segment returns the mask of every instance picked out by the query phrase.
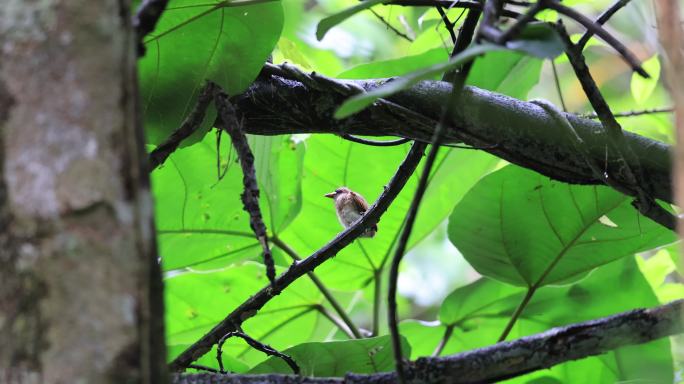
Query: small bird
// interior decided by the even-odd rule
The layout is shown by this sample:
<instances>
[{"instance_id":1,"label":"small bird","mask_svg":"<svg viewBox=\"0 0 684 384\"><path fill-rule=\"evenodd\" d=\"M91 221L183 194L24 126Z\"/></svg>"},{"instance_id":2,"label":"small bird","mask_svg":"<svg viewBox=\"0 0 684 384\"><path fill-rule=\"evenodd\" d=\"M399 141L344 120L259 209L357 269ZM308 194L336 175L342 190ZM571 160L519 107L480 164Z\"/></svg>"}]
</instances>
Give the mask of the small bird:
<instances>
[{"instance_id":1,"label":"small bird","mask_svg":"<svg viewBox=\"0 0 684 384\"><path fill-rule=\"evenodd\" d=\"M326 197L334 199L337 216L344 228L348 228L354 223L361 218L364 213L368 210L368 204L362 196L346 187L340 187L333 192L323 195ZM360 237L374 237L377 231L377 225L374 224L364 232Z\"/></svg>"}]
</instances>

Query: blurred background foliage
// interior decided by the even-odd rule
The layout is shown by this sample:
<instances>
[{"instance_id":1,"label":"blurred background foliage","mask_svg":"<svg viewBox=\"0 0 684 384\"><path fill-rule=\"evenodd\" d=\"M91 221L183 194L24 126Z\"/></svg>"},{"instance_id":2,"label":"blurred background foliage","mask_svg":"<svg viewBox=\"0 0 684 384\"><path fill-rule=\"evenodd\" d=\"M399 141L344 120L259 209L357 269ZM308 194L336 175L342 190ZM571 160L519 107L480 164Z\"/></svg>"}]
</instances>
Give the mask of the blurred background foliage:
<instances>
[{"instance_id":1,"label":"blurred background foliage","mask_svg":"<svg viewBox=\"0 0 684 384\"><path fill-rule=\"evenodd\" d=\"M603 187L568 186L512 166L481 151L445 147L438 156L399 279L401 329L411 358L437 353L444 355L495 343L529 287L537 291L514 326L509 339L634 308L657 305L684 296L674 236L635 213L624 196ZM383 78L401 75L448 59L452 44L438 13L431 7L375 6L332 28L320 42L314 34L319 20L356 4L355 0L287 0L265 3L171 0L154 34L146 40L147 53L139 65L147 139L152 147L174 130L192 106L204 79L215 80L233 94L243 91L255 77L269 53L274 63L291 62L303 69L338 78ZM244 300L267 284L258 243L252 234L240 200L242 174L226 135L217 147L216 134L210 131L215 112L211 111L202 130L152 173L160 251L166 278L167 331L170 359L199 338ZM319 290L306 277L299 280L243 325L247 334L278 349L291 351L313 376L392 370L390 346L386 333L386 266L417 183L416 174L380 221L377 238L358 240L315 271L358 326L377 337L354 342L328 319L336 315ZM408 145L380 148L351 143L333 135L249 137L255 157L263 211L280 272L291 263L293 253L305 258L341 231L332 203L322 195L344 184L375 201L408 149ZM612 18L606 27L643 61L653 79L638 79L610 47L593 37L585 51L589 67L614 112L667 107L670 103L659 72L657 33L651 1L632 1ZM554 59L560 87L556 87L551 61L511 52L492 52L476 61L468 83L520 99L544 98L575 113L590 113L590 107L565 57ZM662 383L681 379L682 344L665 339L558 366L510 381L528 383L640 381ZM289 372L287 367L232 339L226 343L223 361L234 372ZM671 144L673 140L671 114L661 113L619 119L625 129ZM563 3L595 17L613 2L573 0ZM215 350L198 362L216 368ZM463 21L462 9L450 9L449 19ZM547 11L539 17L553 21L558 15ZM551 257L563 260L546 272ZM584 31L568 22L575 38Z\"/></svg>"}]
</instances>

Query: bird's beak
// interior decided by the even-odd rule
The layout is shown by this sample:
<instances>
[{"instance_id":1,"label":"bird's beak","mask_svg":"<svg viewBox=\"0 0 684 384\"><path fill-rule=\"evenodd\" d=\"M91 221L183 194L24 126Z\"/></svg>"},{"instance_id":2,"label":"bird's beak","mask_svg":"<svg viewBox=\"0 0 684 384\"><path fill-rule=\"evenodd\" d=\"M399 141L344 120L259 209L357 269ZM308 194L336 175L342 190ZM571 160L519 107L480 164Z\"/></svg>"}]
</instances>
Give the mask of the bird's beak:
<instances>
[{"instance_id":1,"label":"bird's beak","mask_svg":"<svg viewBox=\"0 0 684 384\"><path fill-rule=\"evenodd\" d=\"M330 192L332 193L328 193L323 196L330 198L334 198L335 196L335 192Z\"/></svg>"}]
</instances>

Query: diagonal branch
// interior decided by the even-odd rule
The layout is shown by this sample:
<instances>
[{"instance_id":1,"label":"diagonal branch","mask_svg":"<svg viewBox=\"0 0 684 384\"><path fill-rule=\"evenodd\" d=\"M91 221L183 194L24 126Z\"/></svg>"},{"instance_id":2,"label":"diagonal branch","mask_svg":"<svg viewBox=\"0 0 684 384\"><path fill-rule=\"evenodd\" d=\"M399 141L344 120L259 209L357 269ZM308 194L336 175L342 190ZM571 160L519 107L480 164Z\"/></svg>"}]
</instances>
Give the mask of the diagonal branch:
<instances>
[{"instance_id":1,"label":"diagonal branch","mask_svg":"<svg viewBox=\"0 0 684 384\"><path fill-rule=\"evenodd\" d=\"M606 23L615 13L628 4L632 0L618 0L599 16L594 22L598 25L602 25ZM592 30L587 30L585 33L576 44L579 50L582 51L590 39L594 34Z\"/></svg>"},{"instance_id":2,"label":"diagonal branch","mask_svg":"<svg viewBox=\"0 0 684 384\"><path fill-rule=\"evenodd\" d=\"M198 98L194 107L182 123L180 127L173 132L169 137L149 154L149 166L150 172L164 163L167 158L176 150L181 142L197 131L204 119L206 111L213 98L216 87L213 82L208 82L200 89Z\"/></svg>"},{"instance_id":3,"label":"diagonal branch","mask_svg":"<svg viewBox=\"0 0 684 384\"><path fill-rule=\"evenodd\" d=\"M275 279L275 264L268 243L268 236L259 205L259 192L254 164L254 157L248 144L246 135L241 131L239 122L236 116L236 112L226 93L217 86L215 86L216 90L214 96L217 112L222 124L220 126L228 133L231 138L232 144L238 155L243 173L243 180L244 190L241 196L245 212L246 210L250 217L250 226L262 247L264 263L266 267L267 277L272 284Z\"/></svg>"},{"instance_id":4,"label":"diagonal branch","mask_svg":"<svg viewBox=\"0 0 684 384\"><path fill-rule=\"evenodd\" d=\"M544 369L570 361L598 355L626 346L640 344L684 332L684 300L679 300L650 309L638 309L595 320L554 328L545 332L446 357L430 357L420 358L414 363L407 366L409 383L473 383L496 382ZM343 378L318 378L276 374L266 375L224 375L198 374L176 375L173 379L173 384L284 383L336 384L366 383L387 384L397 382L396 372L371 374L348 374Z\"/></svg>"},{"instance_id":5,"label":"diagonal branch","mask_svg":"<svg viewBox=\"0 0 684 384\"><path fill-rule=\"evenodd\" d=\"M426 145L421 143L414 143L406 157L380 196L359 221L342 232L327 244L307 258L293 265L269 286L265 287L235 309L211 330L172 361L169 368L174 371L180 371L210 350L213 345L226 333L237 330L243 322L252 317L274 297L296 280L317 267L334 256L357 238L371 225L377 222L394 200L415 170L423 155Z\"/></svg>"},{"instance_id":6,"label":"diagonal branch","mask_svg":"<svg viewBox=\"0 0 684 384\"><path fill-rule=\"evenodd\" d=\"M133 19L133 27L136 33L136 40L138 57L142 57L145 52L145 48L143 42L144 37L148 34L153 31L158 21L166 7L169 0L144 0L138 9Z\"/></svg>"},{"instance_id":7,"label":"diagonal branch","mask_svg":"<svg viewBox=\"0 0 684 384\"><path fill-rule=\"evenodd\" d=\"M598 116L608 140L607 147L617 155L619 161L624 164L623 171L625 182L618 182L606 172L601 173L604 183L624 193L637 196L632 204L639 212L671 230L675 229L676 218L659 205L651 195L643 188L645 173L642 168L640 159L636 156L630 145L626 142L622 127L616 119L594 80L587 66L583 55L577 46L572 43L565 29L562 24L558 24L557 29L566 47L566 55L590 103ZM587 158L587 161L595 163L595 159Z\"/></svg>"}]
</instances>

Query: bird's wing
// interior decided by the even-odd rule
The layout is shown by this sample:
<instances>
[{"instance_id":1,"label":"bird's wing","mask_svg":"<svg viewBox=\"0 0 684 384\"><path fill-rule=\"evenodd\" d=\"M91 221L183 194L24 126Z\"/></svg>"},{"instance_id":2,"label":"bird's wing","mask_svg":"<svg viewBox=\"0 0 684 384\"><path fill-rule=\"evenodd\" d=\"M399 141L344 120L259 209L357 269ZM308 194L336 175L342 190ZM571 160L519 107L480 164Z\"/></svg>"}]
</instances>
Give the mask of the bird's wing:
<instances>
[{"instance_id":1,"label":"bird's wing","mask_svg":"<svg viewBox=\"0 0 684 384\"><path fill-rule=\"evenodd\" d=\"M368 204L364 199L364 198L354 192L351 192L352 200L354 206L361 214L365 213L368 209Z\"/></svg>"}]
</instances>

